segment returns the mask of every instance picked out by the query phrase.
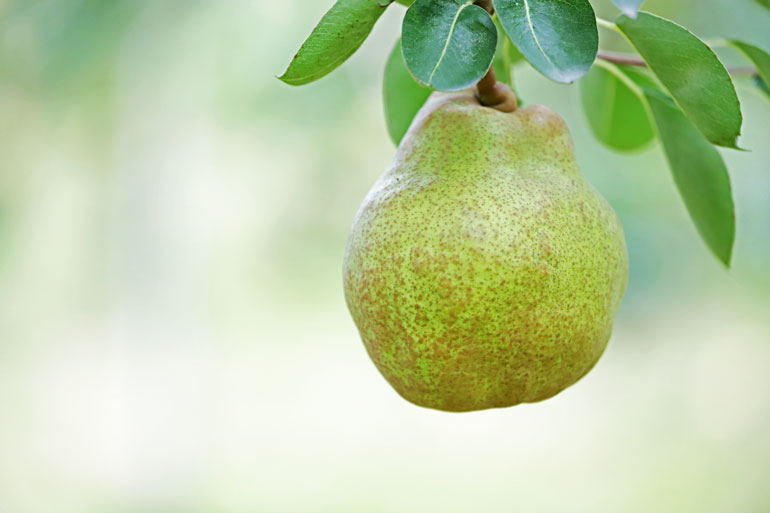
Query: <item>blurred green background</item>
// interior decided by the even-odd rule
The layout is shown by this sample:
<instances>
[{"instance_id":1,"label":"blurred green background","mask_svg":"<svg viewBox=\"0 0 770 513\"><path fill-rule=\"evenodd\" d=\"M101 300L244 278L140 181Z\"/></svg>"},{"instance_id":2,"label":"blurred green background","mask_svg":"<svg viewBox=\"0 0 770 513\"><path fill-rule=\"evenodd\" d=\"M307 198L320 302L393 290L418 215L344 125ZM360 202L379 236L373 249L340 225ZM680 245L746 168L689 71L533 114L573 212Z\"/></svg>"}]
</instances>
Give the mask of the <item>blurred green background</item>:
<instances>
[{"instance_id":1,"label":"blurred green background","mask_svg":"<svg viewBox=\"0 0 770 513\"><path fill-rule=\"evenodd\" d=\"M0 0L0 513L507 512L770 512L770 103L744 80L737 85L746 121L741 145L752 152L722 151L732 173L739 228L733 269L724 270L701 243L677 194L658 145L632 156L613 154L593 140L580 108L578 87L554 84L525 66L515 72L524 99L554 107L570 125L583 172L614 206L625 225L631 261L631 282L609 348L596 368L577 385L545 403L462 415L425 410L399 399L368 360L342 298L341 261L348 228L360 201L394 154L381 113L380 82L386 57L397 36L403 7L390 8L360 51L342 68L310 86L294 89L275 80L332 0ZM752 0L647 0L645 8L683 23L701 37L739 37L770 50L770 13ZM617 11L605 0L593 2L599 14L612 19ZM623 50L622 42L605 36L604 46ZM720 53L728 63L743 63L735 53Z\"/></svg>"}]
</instances>

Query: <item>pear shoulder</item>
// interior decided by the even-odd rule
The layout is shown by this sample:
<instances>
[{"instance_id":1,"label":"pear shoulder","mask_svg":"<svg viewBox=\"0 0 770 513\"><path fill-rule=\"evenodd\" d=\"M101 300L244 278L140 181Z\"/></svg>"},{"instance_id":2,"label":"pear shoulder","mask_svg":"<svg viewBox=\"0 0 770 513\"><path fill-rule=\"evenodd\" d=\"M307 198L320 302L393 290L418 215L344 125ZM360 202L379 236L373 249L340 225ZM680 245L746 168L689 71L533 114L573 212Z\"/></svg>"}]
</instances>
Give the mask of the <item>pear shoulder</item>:
<instances>
[{"instance_id":1,"label":"pear shoulder","mask_svg":"<svg viewBox=\"0 0 770 513\"><path fill-rule=\"evenodd\" d=\"M565 168L576 168L574 145L565 122L554 110L542 105L531 105L511 113L506 113L482 106L469 90L458 93L434 93L416 116L398 149L393 166L410 161L419 161L423 168L435 168L445 172L449 169L461 168L472 169L475 159L480 155L499 166L516 165L532 160L547 161L554 163L563 162ZM437 156L441 162L434 162Z\"/></svg>"}]
</instances>

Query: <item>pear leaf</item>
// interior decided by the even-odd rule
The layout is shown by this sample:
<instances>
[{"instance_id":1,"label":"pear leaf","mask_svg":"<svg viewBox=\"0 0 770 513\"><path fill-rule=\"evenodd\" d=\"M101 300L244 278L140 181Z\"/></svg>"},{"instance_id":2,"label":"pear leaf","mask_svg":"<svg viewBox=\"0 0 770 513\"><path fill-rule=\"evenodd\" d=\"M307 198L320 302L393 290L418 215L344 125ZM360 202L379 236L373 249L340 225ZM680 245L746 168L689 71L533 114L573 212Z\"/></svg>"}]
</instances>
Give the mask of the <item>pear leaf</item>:
<instances>
[{"instance_id":1,"label":"pear leaf","mask_svg":"<svg viewBox=\"0 0 770 513\"><path fill-rule=\"evenodd\" d=\"M513 66L518 62L524 60L524 57L512 43L500 24L499 19L495 18L495 22L498 32L498 39L497 46L493 62L493 68L497 79L513 88L513 81L512 76Z\"/></svg>"},{"instance_id":2,"label":"pear leaf","mask_svg":"<svg viewBox=\"0 0 770 513\"><path fill-rule=\"evenodd\" d=\"M754 85L770 99L770 87L767 82L766 82L759 76L754 76L753 81Z\"/></svg>"},{"instance_id":3,"label":"pear leaf","mask_svg":"<svg viewBox=\"0 0 770 513\"><path fill-rule=\"evenodd\" d=\"M278 78L289 85L303 85L319 79L334 70L350 57L361 45L368 36L375 24L392 0L337 0L330 10L326 13L296 54L283 75Z\"/></svg>"},{"instance_id":4,"label":"pear leaf","mask_svg":"<svg viewBox=\"0 0 770 513\"><path fill-rule=\"evenodd\" d=\"M487 72L492 62L497 42L497 31L491 16L485 9L473 4L473 0L416 0L406 12L402 26L402 44L403 54L407 67L420 83L439 90L450 91L465 89L479 81Z\"/></svg>"},{"instance_id":5,"label":"pear leaf","mask_svg":"<svg viewBox=\"0 0 770 513\"><path fill-rule=\"evenodd\" d=\"M697 131L674 103L664 96L656 94L648 94L648 102L655 118L668 162L675 182L690 214L701 236L711 250L723 264L729 267L735 235L735 216L729 176L725 165L719 152Z\"/></svg>"},{"instance_id":6,"label":"pear leaf","mask_svg":"<svg viewBox=\"0 0 770 513\"><path fill-rule=\"evenodd\" d=\"M731 148L737 148L736 142L741 130L742 118L739 101L730 75L712 50L688 30L670 21L646 12L639 12L636 20L621 14L617 20L617 25L644 59L652 71L666 88L684 113L701 133L714 144Z\"/></svg>"},{"instance_id":7,"label":"pear leaf","mask_svg":"<svg viewBox=\"0 0 770 513\"><path fill-rule=\"evenodd\" d=\"M632 151L643 147L653 139L655 134L642 99L637 96L624 82L603 67L595 66L579 82L583 108L592 131L599 141L611 148L620 151Z\"/></svg>"},{"instance_id":8,"label":"pear leaf","mask_svg":"<svg viewBox=\"0 0 770 513\"><path fill-rule=\"evenodd\" d=\"M735 238L735 212L729 176L724 162L719 152L693 125L673 100L658 87L649 77L638 71L627 68L621 69L608 63L608 69L612 69L618 77L626 76L636 87L636 92L644 98L656 125L659 137L675 183L689 213L701 237L712 252L725 266L729 267Z\"/></svg>"},{"instance_id":9,"label":"pear leaf","mask_svg":"<svg viewBox=\"0 0 770 513\"><path fill-rule=\"evenodd\" d=\"M595 14L588 0L493 0L497 15L508 36L533 67L552 80L564 83L571 83L587 73L596 57L598 46L598 33Z\"/></svg>"},{"instance_id":10,"label":"pear leaf","mask_svg":"<svg viewBox=\"0 0 770 513\"><path fill-rule=\"evenodd\" d=\"M430 95L431 90L418 84L409 72L402 54L400 38L394 47L386 64L383 85L383 102L387 127L391 139L398 145L408 129L414 117Z\"/></svg>"},{"instance_id":11,"label":"pear leaf","mask_svg":"<svg viewBox=\"0 0 770 513\"><path fill-rule=\"evenodd\" d=\"M757 67L757 72L765 84L770 83L770 54L766 51L754 45L744 42L736 40L731 40L730 44L739 50Z\"/></svg>"},{"instance_id":12,"label":"pear leaf","mask_svg":"<svg viewBox=\"0 0 770 513\"><path fill-rule=\"evenodd\" d=\"M644 0L613 0L613 3L626 15L634 19L636 18L640 7Z\"/></svg>"},{"instance_id":13,"label":"pear leaf","mask_svg":"<svg viewBox=\"0 0 770 513\"><path fill-rule=\"evenodd\" d=\"M495 55L493 61L493 68L497 80L506 84L512 87L512 71L513 65L511 61L507 58L505 45L508 44L506 40L507 36L502 35L505 37L500 37Z\"/></svg>"}]
</instances>

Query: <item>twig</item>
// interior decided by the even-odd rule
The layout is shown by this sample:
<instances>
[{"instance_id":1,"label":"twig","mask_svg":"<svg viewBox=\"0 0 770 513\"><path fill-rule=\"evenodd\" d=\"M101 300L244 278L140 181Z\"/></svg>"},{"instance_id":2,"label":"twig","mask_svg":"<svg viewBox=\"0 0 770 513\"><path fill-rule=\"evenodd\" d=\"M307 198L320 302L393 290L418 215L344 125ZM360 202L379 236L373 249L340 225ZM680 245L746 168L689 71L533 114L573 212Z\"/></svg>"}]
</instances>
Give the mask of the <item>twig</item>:
<instances>
[{"instance_id":1,"label":"twig","mask_svg":"<svg viewBox=\"0 0 770 513\"><path fill-rule=\"evenodd\" d=\"M619 64L623 64L637 66L646 67L645 61L639 56L634 54L617 52L605 51L602 50L597 53L597 58Z\"/></svg>"},{"instance_id":2,"label":"twig","mask_svg":"<svg viewBox=\"0 0 770 513\"><path fill-rule=\"evenodd\" d=\"M635 54L607 51L598 51L597 58L610 62L634 66L646 67L647 65L641 57ZM752 67L732 67L727 69L731 75L753 75L757 74L756 68Z\"/></svg>"}]
</instances>

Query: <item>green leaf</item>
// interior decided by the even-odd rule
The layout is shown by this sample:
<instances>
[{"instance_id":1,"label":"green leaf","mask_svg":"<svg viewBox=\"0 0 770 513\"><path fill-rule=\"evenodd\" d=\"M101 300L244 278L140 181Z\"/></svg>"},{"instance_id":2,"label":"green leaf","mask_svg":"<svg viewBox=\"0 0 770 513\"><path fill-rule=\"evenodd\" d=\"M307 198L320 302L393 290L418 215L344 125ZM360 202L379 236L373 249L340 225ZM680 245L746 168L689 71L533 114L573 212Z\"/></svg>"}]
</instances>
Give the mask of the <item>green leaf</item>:
<instances>
[{"instance_id":1,"label":"green leaf","mask_svg":"<svg viewBox=\"0 0 770 513\"><path fill-rule=\"evenodd\" d=\"M646 76L634 70L624 68L622 73L636 85L636 92L645 99L655 122L674 181L693 221L701 237L716 257L729 268L735 236L735 213L729 176L721 155L692 124L672 99L663 92Z\"/></svg>"},{"instance_id":2,"label":"green leaf","mask_svg":"<svg viewBox=\"0 0 770 513\"><path fill-rule=\"evenodd\" d=\"M770 0L756 0L756 2L765 7L770 9Z\"/></svg>"},{"instance_id":3,"label":"green leaf","mask_svg":"<svg viewBox=\"0 0 770 513\"><path fill-rule=\"evenodd\" d=\"M324 16L304 43L289 65L286 71L279 79L290 85L303 85L318 79L333 71L352 55L361 45L370 33L374 25L390 3L390 0L338 0Z\"/></svg>"},{"instance_id":4,"label":"green leaf","mask_svg":"<svg viewBox=\"0 0 770 513\"><path fill-rule=\"evenodd\" d=\"M725 165L719 152L697 131L674 103L667 98L648 94L648 102L655 118L663 145L675 182L691 216L701 236L712 251L726 266L730 264L735 235L735 220L734 207L729 176Z\"/></svg>"},{"instance_id":5,"label":"green leaf","mask_svg":"<svg viewBox=\"0 0 770 513\"><path fill-rule=\"evenodd\" d=\"M414 117L430 95L431 90L419 85L409 72L403 58L400 38L392 51L386 65L383 83L383 101L387 126L391 139L398 145L406 132Z\"/></svg>"},{"instance_id":6,"label":"green leaf","mask_svg":"<svg viewBox=\"0 0 770 513\"><path fill-rule=\"evenodd\" d=\"M509 37L525 57L538 71L555 81L565 83L573 82L588 72L596 57L598 46L598 32L594 12L588 0L493 0L497 15Z\"/></svg>"},{"instance_id":7,"label":"green leaf","mask_svg":"<svg viewBox=\"0 0 770 513\"><path fill-rule=\"evenodd\" d=\"M626 15L632 18L636 18L640 7L644 0L613 0L613 3Z\"/></svg>"},{"instance_id":8,"label":"green leaf","mask_svg":"<svg viewBox=\"0 0 770 513\"><path fill-rule=\"evenodd\" d=\"M512 87L513 87L512 72L514 64L523 60L523 56L512 43L500 24L498 19L495 19L495 24L498 30L498 39L497 46L493 61L493 69L498 80Z\"/></svg>"},{"instance_id":9,"label":"green leaf","mask_svg":"<svg viewBox=\"0 0 770 513\"><path fill-rule=\"evenodd\" d=\"M501 36L502 44L498 42L498 48L494 56L493 63L493 67L497 80L506 84L512 87L512 64L505 54L505 41Z\"/></svg>"},{"instance_id":10,"label":"green leaf","mask_svg":"<svg viewBox=\"0 0 770 513\"><path fill-rule=\"evenodd\" d=\"M402 45L404 58L409 69L416 79L425 85L441 90L450 91L464 89L478 82L487 72L493 59L497 42L497 33L493 20L487 11L473 4L473 0L416 0L408 10L404 18L402 28Z\"/></svg>"},{"instance_id":11,"label":"green leaf","mask_svg":"<svg viewBox=\"0 0 770 513\"><path fill-rule=\"evenodd\" d=\"M754 76L753 81L756 87L770 98L770 87L767 82L766 82L759 76Z\"/></svg>"},{"instance_id":12,"label":"green leaf","mask_svg":"<svg viewBox=\"0 0 770 513\"><path fill-rule=\"evenodd\" d=\"M592 131L599 141L616 150L623 151L630 151L638 149L649 143L654 137L655 133L642 100L625 84L617 77L603 67L595 66L579 81L583 108Z\"/></svg>"},{"instance_id":13,"label":"green leaf","mask_svg":"<svg viewBox=\"0 0 770 513\"><path fill-rule=\"evenodd\" d=\"M733 40L729 43L742 52L757 68L758 74L763 80L765 84L770 83L770 54L764 50L758 47L748 43L736 40Z\"/></svg>"},{"instance_id":14,"label":"green leaf","mask_svg":"<svg viewBox=\"0 0 770 513\"><path fill-rule=\"evenodd\" d=\"M736 140L740 133L742 118L739 101L729 74L712 50L699 39L684 28L666 19L641 11L636 19L623 15L618 16L617 25L638 51L661 82L668 90L687 117L713 144L737 149Z\"/></svg>"}]
</instances>

